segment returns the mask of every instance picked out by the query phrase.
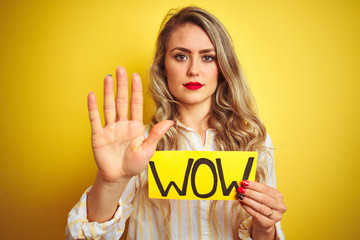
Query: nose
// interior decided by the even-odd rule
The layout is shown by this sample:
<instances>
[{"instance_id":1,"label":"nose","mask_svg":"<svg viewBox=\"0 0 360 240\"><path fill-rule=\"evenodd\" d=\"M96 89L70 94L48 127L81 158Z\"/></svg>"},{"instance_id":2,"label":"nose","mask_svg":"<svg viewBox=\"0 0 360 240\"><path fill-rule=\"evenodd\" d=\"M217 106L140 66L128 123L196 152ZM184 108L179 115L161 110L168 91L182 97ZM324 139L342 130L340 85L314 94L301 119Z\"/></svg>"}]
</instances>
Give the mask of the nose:
<instances>
[{"instance_id":1,"label":"nose","mask_svg":"<svg viewBox=\"0 0 360 240\"><path fill-rule=\"evenodd\" d=\"M190 61L187 74L189 75L187 76L194 77L199 76L199 63L197 61L193 60L194 61Z\"/></svg>"}]
</instances>

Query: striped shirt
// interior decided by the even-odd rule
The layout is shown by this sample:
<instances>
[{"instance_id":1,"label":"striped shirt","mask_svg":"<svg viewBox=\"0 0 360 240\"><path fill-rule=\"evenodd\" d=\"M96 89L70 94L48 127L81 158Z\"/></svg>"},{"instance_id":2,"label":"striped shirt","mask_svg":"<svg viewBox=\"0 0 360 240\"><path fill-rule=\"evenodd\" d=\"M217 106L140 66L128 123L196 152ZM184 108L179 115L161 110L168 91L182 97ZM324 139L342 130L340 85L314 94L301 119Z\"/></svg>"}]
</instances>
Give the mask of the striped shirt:
<instances>
[{"instance_id":1,"label":"striped shirt","mask_svg":"<svg viewBox=\"0 0 360 240\"><path fill-rule=\"evenodd\" d=\"M119 201L119 206L113 218L106 222L101 223L88 221L86 208L87 194L92 187L88 188L82 196L80 200L69 213L66 231L66 239L120 239L124 232L127 222L127 236L123 236L122 239L165 239L166 234L163 227L161 215L152 207L148 198L137 197L135 202L134 200L136 188L139 187L139 177L143 183L147 181L147 169L140 176L133 177L129 182ZM231 208L233 201L218 201L215 209L219 228L216 234L215 226L211 219L210 212L211 200L169 200L171 209L170 218L170 239L233 239L232 221ZM185 137L181 143L181 150L210 151L215 151L214 132L212 129L207 129L205 143L203 146L200 135L195 130L178 123L181 131L183 131ZM269 186L276 187L276 183L273 160L273 146L269 135L268 134L264 145L270 150L268 154L262 153L259 158L267 158L268 167L267 182ZM242 222L238 231L239 239L251 239L251 231L252 227L251 216ZM277 239L285 239L278 221L276 228Z\"/></svg>"}]
</instances>

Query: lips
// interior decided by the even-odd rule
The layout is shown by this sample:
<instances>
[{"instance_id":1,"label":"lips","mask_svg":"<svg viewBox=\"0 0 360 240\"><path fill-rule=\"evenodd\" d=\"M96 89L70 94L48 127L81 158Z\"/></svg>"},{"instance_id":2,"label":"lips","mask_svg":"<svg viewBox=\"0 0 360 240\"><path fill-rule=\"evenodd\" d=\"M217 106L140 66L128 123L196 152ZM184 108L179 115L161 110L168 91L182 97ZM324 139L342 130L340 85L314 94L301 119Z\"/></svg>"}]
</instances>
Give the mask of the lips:
<instances>
[{"instance_id":1,"label":"lips","mask_svg":"<svg viewBox=\"0 0 360 240\"><path fill-rule=\"evenodd\" d=\"M182 85L188 89L193 90L195 90L199 89L204 86L204 85L198 82L189 82L187 83Z\"/></svg>"}]
</instances>

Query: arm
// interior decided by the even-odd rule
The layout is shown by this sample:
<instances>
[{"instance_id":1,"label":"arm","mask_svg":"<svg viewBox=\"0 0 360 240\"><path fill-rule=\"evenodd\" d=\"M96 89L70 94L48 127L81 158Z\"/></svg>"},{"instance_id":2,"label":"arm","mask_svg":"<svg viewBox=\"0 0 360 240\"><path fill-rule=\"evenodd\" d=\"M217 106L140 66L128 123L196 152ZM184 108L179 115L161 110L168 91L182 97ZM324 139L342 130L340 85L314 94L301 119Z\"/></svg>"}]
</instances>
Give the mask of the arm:
<instances>
[{"instance_id":1,"label":"arm","mask_svg":"<svg viewBox=\"0 0 360 240\"><path fill-rule=\"evenodd\" d=\"M77 235L84 235L93 237L96 232L96 228L102 229L107 226L98 226L97 224L111 220L115 215L124 211L116 211L119 205L119 200L131 179L143 172L154 153L158 142L169 128L173 125L173 121L161 121L152 128L147 139L145 137L143 123L143 97L141 80L138 74L132 74L132 91L130 103L130 119L128 119L128 80L126 71L123 67L118 67L116 72L117 80L117 93L114 100L114 79L110 76L106 76L104 82L104 108L105 126L102 125L95 95L91 92L88 96L88 107L92 133L91 140L94 157L98 168L97 176L94 184L89 193L84 197L85 201L86 212L81 214L78 218L73 219L72 223L77 226L78 231L71 231L72 224L69 223L70 232L76 232ZM88 228L94 230L86 230L82 228L83 224L89 224L94 226ZM75 210L72 216L77 215ZM79 209L84 209L82 204ZM128 215L130 211L125 211ZM87 219L83 219L84 214ZM112 228L114 232L117 229ZM132 182L131 186L135 186Z\"/></svg>"},{"instance_id":2,"label":"arm","mask_svg":"<svg viewBox=\"0 0 360 240\"><path fill-rule=\"evenodd\" d=\"M88 220L93 221L102 222L111 219L115 212L118 204L119 199L127 184L130 178L143 172L155 151L158 142L173 123L172 121L163 121L154 126L147 139L145 138L143 124L143 97L141 80L138 74L132 74L132 91L130 103L130 118L128 121L128 80L126 71L123 67L118 67L116 72L117 80L117 90L116 99L114 100L113 78L107 75L104 81L104 106L105 126L102 127L95 96L92 92L88 95L88 102L89 114L92 132L92 146L95 160L98 167L98 174L94 186L89 194L88 203Z\"/></svg>"},{"instance_id":3,"label":"arm","mask_svg":"<svg viewBox=\"0 0 360 240\"><path fill-rule=\"evenodd\" d=\"M265 145L269 150L268 154L261 154L262 157L266 158L268 169L267 179L266 184L249 181L244 181L240 184L243 186L237 190L243 195L243 199L239 201L242 206L252 217L252 230L251 235L253 239L275 239L275 237L280 238L279 233L277 236L276 232L281 233L280 223L279 222L283 214L286 210L286 207L283 201L283 196L276 188L276 183L275 174L272 145L270 137L268 135L267 137Z\"/></svg>"},{"instance_id":4,"label":"arm","mask_svg":"<svg viewBox=\"0 0 360 240\"><path fill-rule=\"evenodd\" d=\"M130 179L119 180L118 182L114 183L104 181L100 173L98 173L94 184L88 195L87 200L87 212L88 220L91 221L104 222L110 220L114 215L118 205L119 200L126 186Z\"/></svg>"},{"instance_id":5,"label":"arm","mask_svg":"<svg viewBox=\"0 0 360 240\"><path fill-rule=\"evenodd\" d=\"M82 196L80 200L69 213L66 230L66 240L81 239L118 239L122 236L125 229L126 223L129 218L134 211L134 208L132 202L135 196L136 190L140 185L140 181L143 177L144 171L141 175L133 177L129 182L119 200L118 203L117 209L113 217L108 221L103 222L89 221L87 214L87 203L88 195L92 188L93 187L89 187Z\"/></svg>"}]
</instances>

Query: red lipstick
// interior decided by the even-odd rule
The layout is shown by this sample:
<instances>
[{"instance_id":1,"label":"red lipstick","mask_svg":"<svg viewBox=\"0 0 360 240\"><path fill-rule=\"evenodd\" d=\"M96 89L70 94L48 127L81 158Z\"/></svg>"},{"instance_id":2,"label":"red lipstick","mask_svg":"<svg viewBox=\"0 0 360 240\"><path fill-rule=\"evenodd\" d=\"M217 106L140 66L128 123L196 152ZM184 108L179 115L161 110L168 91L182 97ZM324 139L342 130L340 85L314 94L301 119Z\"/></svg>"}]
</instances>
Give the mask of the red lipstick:
<instances>
[{"instance_id":1,"label":"red lipstick","mask_svg":"<svg viewBox=\"0 0 360 240\"><path fill-rule=\"evenodd\" d=\"M189 82L185 84L182 85L185 87L191 90L195 90L199 89L204 86L204 85L198 82Z\"/></svg>"}]
</instances>

